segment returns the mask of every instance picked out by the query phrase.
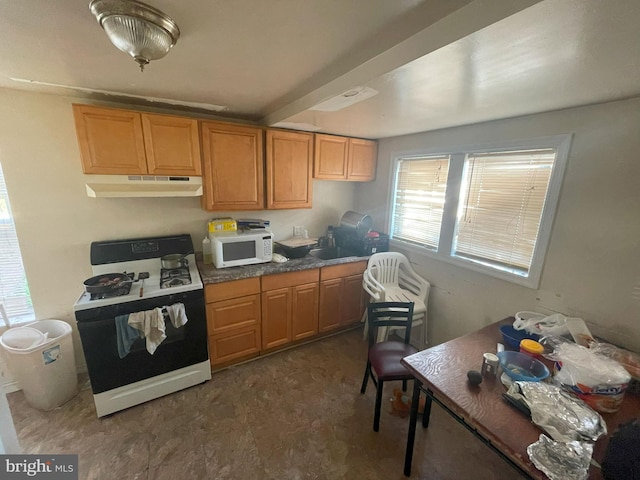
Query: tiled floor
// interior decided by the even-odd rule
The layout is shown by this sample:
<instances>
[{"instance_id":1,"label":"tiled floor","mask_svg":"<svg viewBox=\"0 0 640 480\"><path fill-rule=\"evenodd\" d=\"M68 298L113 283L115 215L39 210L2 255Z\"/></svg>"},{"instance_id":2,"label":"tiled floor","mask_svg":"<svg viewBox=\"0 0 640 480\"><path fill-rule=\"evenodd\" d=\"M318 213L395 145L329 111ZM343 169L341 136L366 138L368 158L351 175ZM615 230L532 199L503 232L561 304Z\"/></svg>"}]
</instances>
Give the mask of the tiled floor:
<instances>
[{"instance_id":1,"label":"tiled floor","mask_svg":"<svg viewBox=\"0 0 640 480\"><path fill-rule=\"evenodd\" d=\"M358 329L216 373L210 382L137 406L102 419L96 417L88 382L83 382L79 394L64 405L50 412L40 412L26 405L21 391L7 395L21 445L25 453L71 453L79 455L80 479L273 479L282 480L305 479L405 479L402 475L408 420L393 413L390 402L384 401L380 433L373 433L372 422L375 389L371 383L364 396L359 393L366 355L366 346ZM417 431L412 479L519 479L516 472L434 404L429 429ZM386 386L385 399L392 395L393 383Z\"/></svg>"}]
</instances>

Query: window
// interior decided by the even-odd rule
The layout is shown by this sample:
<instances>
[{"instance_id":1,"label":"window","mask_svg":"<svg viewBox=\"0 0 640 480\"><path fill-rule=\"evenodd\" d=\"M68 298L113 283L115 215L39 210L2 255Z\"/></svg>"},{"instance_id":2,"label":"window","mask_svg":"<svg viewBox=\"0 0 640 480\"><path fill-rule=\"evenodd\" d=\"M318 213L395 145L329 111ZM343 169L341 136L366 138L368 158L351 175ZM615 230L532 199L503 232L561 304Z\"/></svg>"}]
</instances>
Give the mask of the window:
<instances>
[{"instance_id":1,"label":"window","mask_svg":"<svg viewBox=\"0 0 640 480\"><path fill-rule=\"evenodd\" d=\"M398 160L395 202L394 203L393 226L392 232L394 237L405 241L437 248L439 243L440 227L443 215L450 156L433 156Z\"/></svg>"},{"instance_id":2,"label":"window","mask_svg":"<svg viewBox=\"0 0 640 480\"><path fill-rule=\"evenodd\" d=\"M395 173L391 204L392 208L390 231L392 240L402 245L453 263L534 288L538 285L571 137L566 135L492 146L470 146L449 151L427 152L396 157L394 164Z\"/></svg>"},{"instance_id":3,"label":"window","mask_svg":"<svg viewBox=\"0 0 640 480\"><path fill-rule=\"evenodd\" d=\"M19 246L11 212L4 176L0 165L0 301L12 322L18 322L22 320L34 320L34 313L24 270Z\"/></svg>"}]
</instances>

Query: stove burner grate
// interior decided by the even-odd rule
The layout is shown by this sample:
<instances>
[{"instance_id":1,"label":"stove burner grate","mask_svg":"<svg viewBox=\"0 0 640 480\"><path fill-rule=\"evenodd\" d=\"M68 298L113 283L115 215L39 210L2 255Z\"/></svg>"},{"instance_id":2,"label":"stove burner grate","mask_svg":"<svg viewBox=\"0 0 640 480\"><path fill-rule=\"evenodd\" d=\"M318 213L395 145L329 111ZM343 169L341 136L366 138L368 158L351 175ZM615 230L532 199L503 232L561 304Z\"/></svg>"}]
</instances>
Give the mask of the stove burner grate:
<instances>
[{"instance_id":1,"label":"stove burner grate","mask_svg":"<svg viewBox=\"0 0 640 480\"><path fill-rule=\"evenodd\" d=\"M191 284L192 282L188 266L179 268L169 269L161 269L160 287L161 289L174 287Z\"/></svg>"}]
</instances>

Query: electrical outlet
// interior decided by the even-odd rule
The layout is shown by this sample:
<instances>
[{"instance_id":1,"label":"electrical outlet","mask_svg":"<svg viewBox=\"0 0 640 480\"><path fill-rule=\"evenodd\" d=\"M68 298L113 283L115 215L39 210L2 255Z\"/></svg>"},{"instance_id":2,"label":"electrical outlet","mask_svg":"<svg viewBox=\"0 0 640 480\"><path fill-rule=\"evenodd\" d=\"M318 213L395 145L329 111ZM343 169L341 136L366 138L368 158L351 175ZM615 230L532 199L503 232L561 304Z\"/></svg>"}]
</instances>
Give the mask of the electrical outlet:
<instances>
[{"instance_id":1,"label":"electrical outlet","mask_svg":"<svg viewBox=\"0 0 640 480\"><path fill-rule=\"evenodd\" d=\"M304 227L302 226L294 226L293 229L293 235L296 236L303 236L304 232Z\"/></svg>"}]
</instances>

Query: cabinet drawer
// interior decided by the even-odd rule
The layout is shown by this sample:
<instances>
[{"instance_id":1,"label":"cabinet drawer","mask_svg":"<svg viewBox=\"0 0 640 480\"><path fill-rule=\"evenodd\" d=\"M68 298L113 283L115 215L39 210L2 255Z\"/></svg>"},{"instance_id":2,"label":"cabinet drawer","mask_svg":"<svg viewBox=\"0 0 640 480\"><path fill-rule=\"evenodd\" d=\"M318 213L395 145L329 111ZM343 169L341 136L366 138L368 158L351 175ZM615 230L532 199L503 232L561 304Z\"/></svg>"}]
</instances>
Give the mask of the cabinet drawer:
<instances>
[{"instance_id":1,"label":"cabinet drawer","mask_svg":"<svg viewBox=\"0 0 640 480\"><path fill-rule=\"evenodd\" d=\"M220 334L235 328L244 327L255 325L260 322L260 295L257 294L243 297L206 304L208 335Z\"/></svg>"},{"instance_id":2,"label":"cabinet drawer","mask_svg":"<svg viewBox=\"0 0 640 480\"><path fill-rule=\"evenodd\" d=\"M360 262L357 262L330 266L321 268L320 280L321 281L344 277L361 274L366 270L367 265L367 261Z\"/></svg>"},{"instance_id":3,"label":"cabinet drawer","mask_svg":"<svg viewBox=\"0 0 640 480\"><path fill-rule=\"evenodd\" d=\"M320 269L311 269L307 270L271 275L262 276L262 292L266 291L299 285L316 282L318 282Z\"/></svg>"},{"instance_id":4,"label":"cabinet drawer","mask_svg":"<svg viewBox=\"0 0 640 480\"><path fill-rule=\"evenodd\" d=\"M260 351L260 329L257 324L256 326L238 329L223 335L214 335L209 337L209 347L210 361L211 365L215 365L229 362L234 360L248 357L258 355Z\"/></svg>"},{"instance_id":5,"label":"cabinet drawer","mask_svg":"<svg viewBox=\"0 0 640 480\"><path fill-rule=\"evenodd\" d=\"M230 299L260 293L260 280L258 276L254 278L244 279L214 284L209 284L205 286L205 298L207 303Z\"/></svg>"}]
</instances>

